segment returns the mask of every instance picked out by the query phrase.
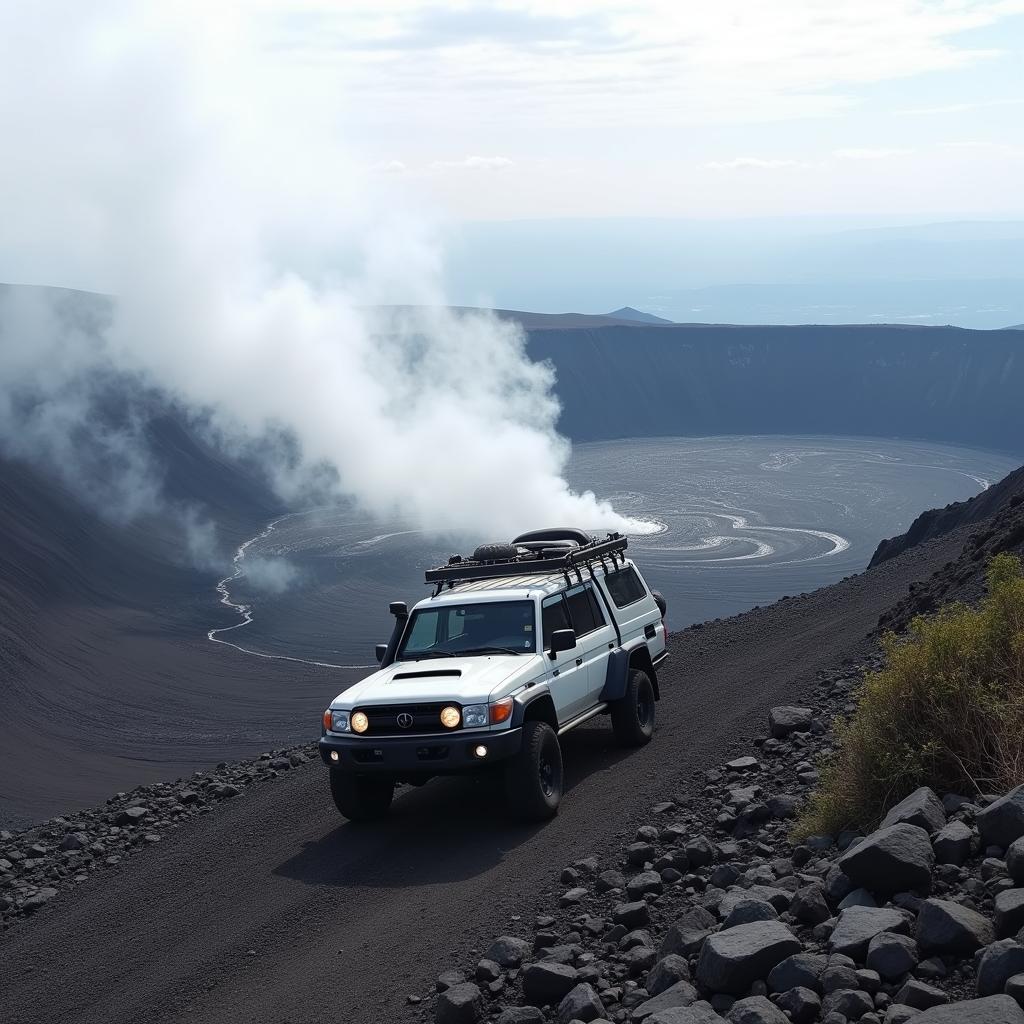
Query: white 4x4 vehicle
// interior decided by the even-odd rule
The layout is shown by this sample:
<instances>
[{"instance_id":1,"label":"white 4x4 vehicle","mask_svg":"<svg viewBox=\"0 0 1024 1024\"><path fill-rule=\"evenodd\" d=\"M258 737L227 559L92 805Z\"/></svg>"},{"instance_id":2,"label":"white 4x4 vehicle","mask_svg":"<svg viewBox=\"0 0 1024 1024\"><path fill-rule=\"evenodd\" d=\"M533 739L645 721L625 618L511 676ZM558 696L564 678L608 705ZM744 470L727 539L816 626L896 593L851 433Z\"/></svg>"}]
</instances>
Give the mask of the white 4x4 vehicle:
<instances>
[{"instance_id":1,"label":"white 4x4 vehicle","mask_svg":"<svg viewBox=\"0 0 1024 1024\"><path fill-rule=\"evenodd\" d=\"M404 602L390 605L396 621L390 642L376 647L381 668L339 695L324 713L320 752L330 771L331 792L338 810L353 821L374 818L388 811L397 781L420 785L432 776L485 771L501 771L511 808L521 817L543 819L556 814L563 791L563 767L559 736L600 714L609 714L617 741L635 747L650 741L659 694L657 668L667 656L664 600L650 590L636 567L624 554L628 539L613 533L601 541L573 528L528 532L509 544L481 546L469 560L456 556L424 576L436 589L409 614Z\"/></svg>"}]
</instances>

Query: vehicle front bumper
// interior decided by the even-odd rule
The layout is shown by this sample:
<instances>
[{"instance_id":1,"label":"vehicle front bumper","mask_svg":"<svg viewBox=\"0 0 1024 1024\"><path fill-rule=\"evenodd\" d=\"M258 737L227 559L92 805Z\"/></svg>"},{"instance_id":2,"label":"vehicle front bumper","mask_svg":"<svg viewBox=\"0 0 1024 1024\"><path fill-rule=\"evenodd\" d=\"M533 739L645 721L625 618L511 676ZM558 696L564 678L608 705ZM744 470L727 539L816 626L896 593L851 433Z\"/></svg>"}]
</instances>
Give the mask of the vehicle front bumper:
<instances>
[{"instance_id":1,"label":"vehicle front bumper","mask_svg":"<svg viewBox=\"0 0 1024 1024\"><path fill-rule=\"evenodd\" d=\"M521 747L522 731L519 727L493 732L468 732L463 734L376 738L358 738L324 733L319 742L320 757L328 767L361 774L436 775L458 774L478 771L518 753ZM480 745L487 746L487 755L482 758L475 755L475 748Z\"/></svg>"}]
</instances>

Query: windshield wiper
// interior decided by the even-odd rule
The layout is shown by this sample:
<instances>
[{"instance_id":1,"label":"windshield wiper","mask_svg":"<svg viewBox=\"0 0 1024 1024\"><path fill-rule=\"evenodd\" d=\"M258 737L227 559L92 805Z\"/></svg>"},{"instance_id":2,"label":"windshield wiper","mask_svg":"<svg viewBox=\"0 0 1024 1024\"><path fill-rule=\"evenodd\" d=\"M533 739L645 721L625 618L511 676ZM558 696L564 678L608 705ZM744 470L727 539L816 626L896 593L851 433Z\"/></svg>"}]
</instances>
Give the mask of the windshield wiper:
<instances>
[{"instance_id":1,"label":"windshield wiper","mask_svg":"<svg viewBox=\"0 0 1024 1024\"><path fill-rule=\"evenodd\" d=\"M458 656L455 652L436 650L417 653L409 657L403 657L398 660L422 660L431 658L450 657L454 657Z\"/></svg>"},{"instance_id":2,"label":"windshield wiper","mask_svg":"<svg viewBox=\"0 0 1024 1024\"><path fill-rule=\"evenodd\" d=\"M489 654L498 653L519 656L521 652L512 648L493 646L483 646L474 648L464 649L458 653L462 655L477 654Z\"/></svg>"}]
</instances>

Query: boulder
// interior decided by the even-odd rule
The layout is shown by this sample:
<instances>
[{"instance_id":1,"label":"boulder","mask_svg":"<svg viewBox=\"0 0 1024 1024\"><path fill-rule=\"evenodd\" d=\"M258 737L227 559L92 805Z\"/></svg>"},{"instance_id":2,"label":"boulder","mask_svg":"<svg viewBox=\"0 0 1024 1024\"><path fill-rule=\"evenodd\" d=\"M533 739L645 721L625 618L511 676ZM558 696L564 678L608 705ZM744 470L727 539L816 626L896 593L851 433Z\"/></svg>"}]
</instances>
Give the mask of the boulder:
<instances>
[{"instance_id":1,"label":"boulder","mask_svg":"<svg viewBox=\"0 0 1024 1024\"><path fill-rule=\"evenodd\" d=\"M947 900L929 899L922 903L917 921L916 938L920 948L931 952L957 954L972 954L978 947L989 945L995 937L992 925L981 915L959 904Z\"/></svg>"},{"instance_id":2,"label":"boulder","mask_svg":"<svg viewBox=\"0 0 1024 1024\"><path fill-rule=\"evenodd\" d=\"M707 1002L700 1002L687 1007L675 1007L657 1013L648 1018L649 1024L723 1024L723 1018L719 1016Z\"/></svg>"},{"instance_id":3,"label":"boulder","mask_svg":"<svg viewBox=\"0 0 1024 1024\"><path fill-rule=\"evenodd\" d=\"M612 912L613 921L617 924L621 924L630 929L639 928L649 923L650 917L647 903L641 900L617 905Z\"/></svg>"},{"instance_id":4,"label":"boulder","mask_svg":"<svg viewBox=\"0 0 1024 1024\"><path fill-rule=\"evenodd\" d=\"M806 732L810 730L813 718L813 712L810 708L790 706L781 706L770 709L768 718L769 730L773 738L780 739L784 738L793 732Z\"/></svg>"},{"instance_id":5,"label":"boulder","mask_svg":"<svg viewBox=\"0 0 1024 1024\"><path fill-rule=\"evenodd\" d=\"M877 830L842 854L837 863L854 885L863 887L874 893L887 895L908 890L929 891L931 882L931 870L934 863L934 855L928 834L925 830L915 825L901 823Z\"/></svg>"},{"instance_id":6,"label":"boulder","mask_svg":"<svg viewBox=\"0 0 1024 1024\"><path fill-rule=\"evenodd\" d=\"M115 818L115 823L119 826L129 826L138 824L149 817L149 810L143 806L131 806L119 812Z\"/></svg>"},{"instance_id":7,"label":"boulder","mask_svg":"<svg viewBox=\"0 0 1024 1024\"><path fill-rule=\"evenodd\" d=\"M873 1000L867 992L855 989L838 989L825 996L822 1006L822 1011L827 1021L832 1014L838 1014L844 1020L857 1020L873 1010L874 1006Z\"/></svg>"},{"instance_id":8,"label":"boulder","mask_svg":"<svg viewBox=\"0 0 1024 1024\"><path fill-rule=\"evenodd\" d=\"M730 1009L727 1018L730 1024L791 1024L784 1012L763 996L758 995L738 1000Z\"/></svg>"},{"instance_id":9,"label":"boulder","mask_svg":"<svg viewBox=\"0 0 1024 1024\"><path fill-rule=\"evenodd\" d=\"M1024 888L1003 889L996 894L994 904L994 920L997 937L1003 938L1014 935L1024 927Z\"/></svg>"},{"instance_id":10,"label":"boulder","mask_svg":"<svg viewBox=\"0 0 1024 1024\"><path fill-rule=\"evenodd\" d=\"M976 991L978 996L988 996L1003 992L1007 981L1013 976L1024 972L1024 947L1012 939L1002 939L991 944L985 948L978 966L976 985Z\"/></svg>"},{"instance_id":11,"label":"boulder","mask_svg":"<svg viewBox=\"0 0 1024 1024\"><path fill-rule=\"evenodd\" d=\"M504 1010L497 1019L496 1024L543 1024L544 1018L542 1013L538 1008L530 1006L513 1006Z\"/></svg>"},{"instance_id":12,"label":"boulder","mask_svg":"<svg viewBox=\"0 0 1024 1024\"><path fill-rule=\"evenodd\" d=\"M557 1018L560 1024L568 1024L572 1021L580 1021L588 1024L604 1016L604 1007L594 988L590 984L580 983L570 990L561 1001L558 1007Z\"/></svg>"},{"instance_id":13,"label":"boulder","mask_svg":"<svg viewBox=\"0 0 1024 1024\"><path fill-rule=\"evenodd\" d=\"M812 1024L817 1021L821 1010L821 1001L817 993L805 987L795 987L781 994L778 999L776 1005L788 1014L794 1024Z\"/></svg>"},{"instance_id":14,"label":"boulder","mask_svg":"<svg viewBox=\"0 0 1024 1024\"><path fill-rule=\"evenodd\" d=\"M907 1024L919 1016L922 1011L900 1004L894 1003L889 1006L884 1019L884 1024Z\"/></svg>"},{"instance_id":15,"label":"boulder","mask_svg":"<svg viewBox=\"0 0 1024 1024\"><path fill-rule=\"evenodd\" d=\"M935 852L937 863L962 866L970 856L974 832L960 820L953 820L940 829L933 839L933 848Z\"/></svg>"},{"instance_id":16,"label":"boulder","mask_svg":"<svg viewBox=\"0 0 1024 1024\"><path fill-rule=\"evenodd\" d=\"M708 936L702 947L697 969L697 979L710 991L741 995L745 993L753 982L767 977L770 971L785 958L801 950L801 944L788 928L780 922L764 921L734 927Z\"/></svg>"},{"instance_id":17,"label":"boulder","mask_svg":"<svg viewBox=\"0 0 1024 1024\"><path fill-rule=\"evenodd\" d=\"M890 810L883 819L879 827L883 829L896 824L903 823L915 825L930 833L938 832L946 823L946 813L941 801L931 788L924 786L916 790L894 806Z\"/></svg>"},{"instance_id":18,"label":"boulder","mask_svg":"<svg viewBox=\"0 0 1024 1024\"><path fill-rule=\"evenodd\" d=\"M997 846L1005 850L1016 840L1024 835L1024 784L1014 789L979 812L976 819L984 846Z\"/></svg>"},{"instance_id":19,"label":"boulder","mask_svg":"<svg viewBox=\"0 0 1024 1024\"><path fill-rule=\"evenodd\" d=\"M723 923L723 928L729 928L758 921L767 921L778 920L778 914L773 906L765 901L754 897L744 897L732 903Z\"/></svg>"},{"instance_id":20,"label":"boulder","mask_svg":"<svg viewBox=\"0 0 1024 1024\"><path fill-rule=\"evenodd\" d=\"M598 894L607 892L613 889L624 889L626 882L624 875L619 871L614 869L610 869L601 872L597 877L595 881L595 889Z\"/></svg>"},{"instance_id":21,"label":"boulder","mask_svg":"<svg viewBox=\"0 0 1024 1024\"><path fill-rule=\"evenodd\" d=\"M1008 995L996 995L983 998L953 1003L928 1009L913 1019L915 1024L1024 1024L1024 1010Z\"/></svg>"},{"instance_id":22,"label":"boulder","mask_svg":"<svg viewBox=\"0 0 1024 1024\"><path fill-rule=\"evenodd\" d=\"M501 936L494 941L485 954L485 958L495 962L505 969L518 968L531 951L531 946L526 940L512 936Z\"/></svg>"},{"instance_id":23,"label":"boulder","mask_svg":"<svg viewBox=\"0 0 1024 1024\"><path fill-rule=\"evenodd\" d=\"M916 979L909 979L894 996L894 1002L924 1011L934 1006L943 1005L949 1002L949 995L941 990Z\"/></svg>"},{"instance_id":24,"label":"boulder","mask_svg":"<svg viewBox=\"0 0 1024 1024\"><path fill-rule=\"evenodd\" d=\"M680 981L664 991L633 1008L630 1014L630 1021L635 1022L644 1021L652 1015L667 1009L681 1007L688 1007L697 1001L699 996L695 987L688 982Z\"/></svg>"},{"instance_id":25,"label":"boulder","mask_svg":"<svg viewBox=\"0 0 1024 1024\"><path fill-rule=\"evenodd\" d=\"M818 882L800 889L795 893L789 909L796 920L803 924L812 925L821 923L829 919L832 915L827 903L823 885Z\"/></svg>"},{"instance_id":26,"label":"boulder","mask_svg":"<svg viewBox=\"0 0 1024 1024\"><path fill-rule=\"evenodd\" d=\"M647 976L644 986L651 996L657 995L667 990L680 981L690 981L690 973L688 961L682 956L677 954L669 954L656 962Z\"/></svg>"},{"instance_id":27,"label":"boulder","mask_svg":"<svg viewBox=\"0 0 1024 1024\"><path fill-rule=\"evenodd\" d=\"M559 1003L577 984L577 970L571 966L554 962L540 962L527 965L522 971L522 987L525 1001L535 1006L541 1006Z\"/></svg>"},{"instance_id":28,"label":"boulder","mask_svg":"<svg viewBox=\"0 0 1024 1024\"><path fill-rule=\"evenodd\" d=\"M1006 994L1014 998L1017 1003L1024 1007L1024 972L1009 978L1006 983L1004 990Z\"/></svg>"},{"instance_id":29,"label":"boulder","mask_svg":"<svg viewBox=\"0 0 1024 1024\"><path fill-rule=\"evenodd\" d=\"M463 983L449 987L438 996L435 1011L436 1024L477 1024L483 1013L483 1001L480 989L474 983Z\"/></svg>"},{"instance_id":30,"label":"boulder","mask_svg":"<svg viewBox=\"0 0 1024 1024\"><path fill-rule=\"evenodd\" d=\"M1009 875L1016 884L1024 886L1024 837L1014 841L1007 850L1005 859Z\"/></svg>"},{"instance_id":31,"label":"boulder","mask_svg":"<svg viewBox=\"0 0 1024 1024\"><path fill-rule=\"evenodd\" d=\"M820 976L828 965L828 960L824 955L800 952L788 957L773 968L768 977L769 990L776 992L783 992L796 988L804 988L820 993Z\"/></svg>"},{"instance_id":32,"label":"boulder","mask_svg":"<svg viewBox=\"0 0 1024 1024\"><path fill-rule=\"evenodd\" d=\"M871 940L877 935L884 932L908 933L910 928L907 915L901 911L891 908L851 907L841 913L828 941L829 948L834 953L841 953L861 962L864 958Z\"/></svg>"},{"instance_id":33,"label":"boulder","mask_svg":"<svg viewBox=\"0 0 1024 1024\"><path fill-rule=\"evenodd\" d=\"M867 967L875 971L885 980L894 981L911 971L918 963L920 958L916 942L908 936L889 932L882 932L873 937L868 946L866 961Z\"/></svg>"}]
</instances>

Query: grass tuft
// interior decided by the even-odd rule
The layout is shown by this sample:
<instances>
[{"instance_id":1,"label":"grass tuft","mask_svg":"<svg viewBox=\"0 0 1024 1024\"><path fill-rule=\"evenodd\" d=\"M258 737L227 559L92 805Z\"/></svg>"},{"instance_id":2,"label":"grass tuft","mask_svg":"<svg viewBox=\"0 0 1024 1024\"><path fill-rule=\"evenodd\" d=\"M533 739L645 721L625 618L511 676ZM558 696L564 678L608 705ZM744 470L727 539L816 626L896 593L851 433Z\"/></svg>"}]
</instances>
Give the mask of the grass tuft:
<instances>
[{"instance_id":1,"label":"grass tuft","mask_svg":"<svg viewBox=\"0 0 1024 1024\"><path fill-rule=\"evenodd\" d=\"M820 784L794 828L794 838L874 827L890 806L921 785L929 785L940 792L1000 792L1024 782L1024 574L1019 557L1002 553L991 560L987 571L988 595L976 610L961 604L949 605L931 619L915 618L905 639L888 633L882 640L887 663L881 671L866 675L857 695L858 709L849 720L834 723L838 750L822 768Z\"/></svg>"}]
</instances>

